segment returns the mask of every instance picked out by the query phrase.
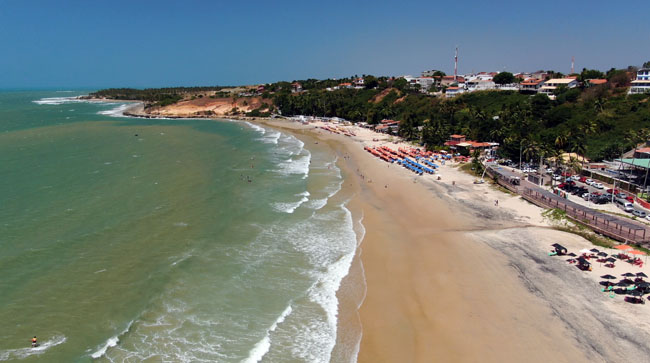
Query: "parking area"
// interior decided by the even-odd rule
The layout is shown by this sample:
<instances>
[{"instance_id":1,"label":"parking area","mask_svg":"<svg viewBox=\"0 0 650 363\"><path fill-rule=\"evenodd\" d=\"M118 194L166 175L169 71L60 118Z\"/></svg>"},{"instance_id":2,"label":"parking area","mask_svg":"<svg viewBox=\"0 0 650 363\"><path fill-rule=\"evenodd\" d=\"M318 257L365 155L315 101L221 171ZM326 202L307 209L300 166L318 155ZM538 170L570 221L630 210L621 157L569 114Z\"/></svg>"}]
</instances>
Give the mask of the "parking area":
<instances>
[{"instance_id":1,"label":"parking area","mask_svg":"<svg viewBox=\"0 0 650 363\"><path fill-rule=\"evenodd\" d=\"M556 187L566 192L568 199L578 204L613 213L626 214L631 217L636 217L636 219L650 225L650 212L634 202L634 198L624 191L618 189L614 190L611 185L603 184L597 185L598 181L592 181L588 178L583 177L575 180L571 177L556 185Z\"/></svg>"},{"instance_id":2,"label":"parking area","mask_svg":"<svg viewBox=\"0 0 650 363\"><path fill-rule=\"evenodd\" d=\"M547 167L543 167L540 173L534 165L524 165L523 171L512 166L490 163L494 169L499 169L501 174L508 175L513 178L517 177L522 180L526 180L530 174L536 178L538 186L540 176L544 185L550 185L565 192L568 200L587 207L607 212L626 215L650 225L650 211L635 203L633 197L623 190L614 190L612 186L586 177L571 176L570 173L555 173Z\"/></svg>"}]
</instances>

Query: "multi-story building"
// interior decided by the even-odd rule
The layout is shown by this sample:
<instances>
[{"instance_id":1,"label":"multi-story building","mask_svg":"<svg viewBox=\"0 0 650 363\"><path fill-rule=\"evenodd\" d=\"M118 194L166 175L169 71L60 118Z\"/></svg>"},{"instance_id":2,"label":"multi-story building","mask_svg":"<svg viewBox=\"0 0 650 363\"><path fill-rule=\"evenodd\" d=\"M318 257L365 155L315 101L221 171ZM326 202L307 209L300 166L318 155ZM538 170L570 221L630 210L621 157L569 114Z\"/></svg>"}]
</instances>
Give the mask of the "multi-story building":
<instances>
[{"instance_id":1,"label":"multi-story building","mask_svg":"<svg viewBox=\"0 0 650 363\"><path fill-rule=\"evenodd\" d=\"M650 93L650 68L642 68L637 71L636 79L631 82L631 86L628 94L637 94Z\"/></svg>"},{"instance_id":2,"label":"multi-story building","mask_svg":"<svg viewBox=\"0 0 650 363\"><path fill-rule=\"evenodd\" d=\"M539 88L538 92L546 94L550 99L555 99L554 91L559 87L574 88L578 86L578 81L573 78L557 78L555 79L549 79Z\"/></svg>"}]
</instances>

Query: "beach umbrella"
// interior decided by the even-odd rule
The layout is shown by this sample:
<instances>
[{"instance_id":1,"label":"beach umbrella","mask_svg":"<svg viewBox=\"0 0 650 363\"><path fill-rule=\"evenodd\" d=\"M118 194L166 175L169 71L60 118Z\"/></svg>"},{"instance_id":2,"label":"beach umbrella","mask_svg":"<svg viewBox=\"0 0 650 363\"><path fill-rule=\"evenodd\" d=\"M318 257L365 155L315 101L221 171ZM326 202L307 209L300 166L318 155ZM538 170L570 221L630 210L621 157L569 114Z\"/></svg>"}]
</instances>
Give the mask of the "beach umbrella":
<instances>
[{"instance_id":1,"label":"beach umbrella","mask_svg":"<svg viewBox=\"0 0 650 363\"><path fill-rule=\"evenodd\" d=\"M607 262L611 262L612 263L616 262L616 259L612 257L608 257L610 258L606 259Z\"/></svg>"},{"instance_id":2,"label":"beach umbrella","mask_svg":"<svg viewBox=\"0 0 650 363\"><path fill-rule=\"evenodd\" d=\"M624 287L627 286L631 285L630 284L629 280L623 280L619 281L616 285Z\"/></svg>"},{"instance_id":3,"label":"beach umbrella","mask_svg":"<svg viewBox=\"0 0 650 363\"><path fill-rule=\"evenodd\" d=\"M567 255L567 256L574 257L578 256L574 253L572 252L568 254Z\"/></svg>"},{"instance_id":4,"label":"beach umbrella","mask_svg":"<svg viewBox=\"0 0 650 363\"><path fill-rule=\"evenodd\" d=\"M608 254L604 252L600 252L599 251L598 256L605 257L609 256L608 255Z\"/></svg>"},{"instance_id":5,"label":"beach umbrella","mask_svg":"<svg viewBox=\"0 0 650 363\"><path fill-rule=\"evenodd\" d=\"M641 272L637 273L636 274L637 277L646 278L648 277L645 273Z\"/></svg>"},{"instance_id":6,"label":"beach umbrella","mask_svg":"<svg viewBox=\"0 0 650 363\"><path fill-rule=\"evenodd\" d=\"M590 250L590 252L597 253L601 252L597 249L594 248Z\"/></svg>"},{"instance_id":7,"label":"beach umbrella","mask_svg":"<svg viewBox=\"0 0 650 363\"><path fill-rule=\"evenodd\" d=\"M600 278L607 279L616 279L616 277L612 275L608 274L604 275L599 277L602 277Z\"/></svg>"},{"instance_id":8,"label":"beach umbrella","mask_svg":"<svg viewBox=\"0 0 650 363\"><path fill-rule=\"evenodd\" d=\"M623 274L620 276L629 277L635 277L636 275L632 273L628 272Z\"/></svg>"},{"instance_id":9,"label":"beach umbrella","mask_svg":"<svg viewBox=\"0 0 650 363\"><path fill-rule=\"evenodd\" d=\"M580 250L579 252L582 253L587 254L591 252L590 250L585 248L585 249Z\"/></svg>"}]
</instances>

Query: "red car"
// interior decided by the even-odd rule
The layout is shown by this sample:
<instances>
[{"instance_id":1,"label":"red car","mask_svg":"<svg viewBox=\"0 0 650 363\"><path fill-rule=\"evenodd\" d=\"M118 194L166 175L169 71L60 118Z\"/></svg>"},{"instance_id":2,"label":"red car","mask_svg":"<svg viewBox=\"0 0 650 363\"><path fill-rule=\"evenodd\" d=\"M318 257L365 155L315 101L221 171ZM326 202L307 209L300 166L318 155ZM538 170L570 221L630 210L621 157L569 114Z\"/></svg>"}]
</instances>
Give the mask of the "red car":
<instances>
[{"instance_id":1,"label":"red car","mask_svg":"<svg viewBox=\"0 0 650 363\"><path fill-rule=\"evenodd\" d=\"M580 177L579 180L579 181L584 183L587 179L587 177L583 176L584 177Z\"/></svg>"},{"instance_id":2,"label":"red car","mask_svg":"<svg viewBox=\"0 0 650 363\"><path fill-rule=\"evenodd\" d=\"M561 176L566 177L570 177L571 175L571 173L567 172L563 172L561 175Z\"/></svg>"}]
</instances>

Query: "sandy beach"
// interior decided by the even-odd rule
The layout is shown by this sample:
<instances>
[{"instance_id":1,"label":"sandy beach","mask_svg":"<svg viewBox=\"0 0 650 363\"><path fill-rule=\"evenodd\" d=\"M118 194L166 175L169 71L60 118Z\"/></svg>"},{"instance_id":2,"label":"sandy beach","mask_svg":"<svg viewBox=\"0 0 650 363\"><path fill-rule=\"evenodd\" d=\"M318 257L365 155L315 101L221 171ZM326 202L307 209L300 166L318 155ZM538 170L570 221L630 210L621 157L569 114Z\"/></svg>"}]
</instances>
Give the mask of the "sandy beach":
<instances>
[{"instance_id":1,"label":"sandy beach","mask_svg":"<svg viewBox=\"0 0 650 363\"><path fill-rule=\"evenodd\" d=\"M337 151L348 189L354 196L348 206L364 224L366 232L358 253L363 264L355 264L343 285L365 278L367 289L357 316L342 304L340 314L340 326L355 326L360 317L362 336L358 358L359 362L502 362L506 361L561 362L611 362L644 361L650 352L646 342L650 337L650 312L647 305L634 305L624 302L623 296L612 297L600 291L599 275L643 271L650 276L647 265L642 268L620 263L614 271L594 263L592 272L580 271L564 257L548 257L551 243L560 242L575 253L584 248L593 248L590 242L578 236L554 230L542 217L543 210L514 195L506 194L487 184L472 184L475 178L448 164L440 168L441 181L434 176L418 176L394 164L388 164L364 151L363 146L385 144L397 149L392 139L358 127L349 127L357 136L349 137L316 128L319 123L306 125L284 120L256 120L269 126L312 137L328 144Z\"/></svg>"}]
</instances>

